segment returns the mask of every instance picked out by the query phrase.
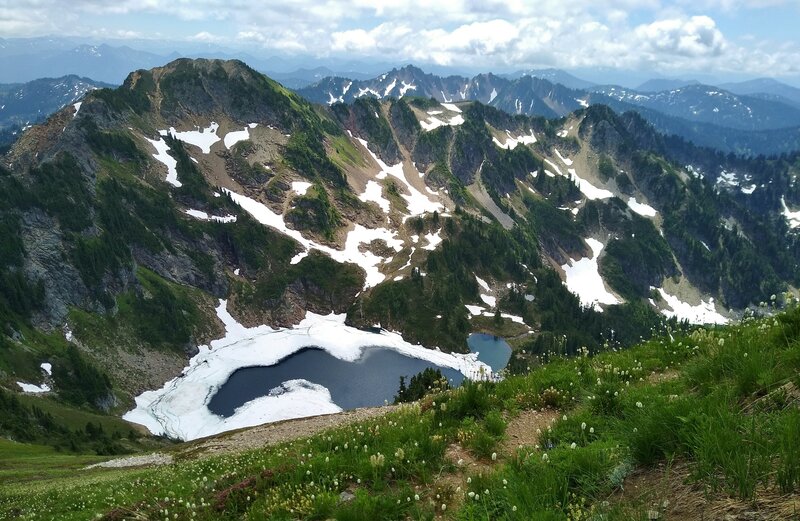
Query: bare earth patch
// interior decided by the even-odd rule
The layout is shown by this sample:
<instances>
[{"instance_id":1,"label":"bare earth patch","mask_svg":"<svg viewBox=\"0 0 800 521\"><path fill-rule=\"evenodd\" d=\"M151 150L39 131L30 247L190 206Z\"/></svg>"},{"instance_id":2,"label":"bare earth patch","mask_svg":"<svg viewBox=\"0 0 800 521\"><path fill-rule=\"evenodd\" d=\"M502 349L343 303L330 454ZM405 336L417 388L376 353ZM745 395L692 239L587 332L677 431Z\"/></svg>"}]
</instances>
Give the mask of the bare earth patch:
<instances>
[{"instance_id":1,"label":"bare earth patch","mask_svg":"<svg viewBox=\"0 0 800 521\"><path fill-rule=\"evenodd\" d=\"M506 431L506 438L503 443L502 448L502 452L507 455L513 454L520 445L527 446L532 446L538 443L539 435L536 430L543 431L559 417L559 413L556 410L546 409L544 410L529 410L523 411L509 422Z\"/></svg>"},{"instance_id":2,"label":"bare earth patch","mask_svg":"<svg viewBox=\"0 0 800 521\"><path fill-rule=\"evenodd\" d=\"M134 456L115 459L87 466L84 470L95 468L120 468L146 466L155 466L171 464L174 458L170 455L161 453L153 453L153 454Z\"/></svg>"},{"instance_id":3,"label":"bare earth patch","mask_svg":"<svg viewBox=\"0 0 800 521\"><path fill-rule=\"evenodd\" d=\"M200 439L183 445L178 449L179 455L187 456L201 454L208 456L219 454L236 453L278 444L311 436L328 429L345 425L384 415L398 409L400 406L382 406L384 407L362 408L333 414L286 420L228 432L217 436Z\"/></svg>"}]
</instances>

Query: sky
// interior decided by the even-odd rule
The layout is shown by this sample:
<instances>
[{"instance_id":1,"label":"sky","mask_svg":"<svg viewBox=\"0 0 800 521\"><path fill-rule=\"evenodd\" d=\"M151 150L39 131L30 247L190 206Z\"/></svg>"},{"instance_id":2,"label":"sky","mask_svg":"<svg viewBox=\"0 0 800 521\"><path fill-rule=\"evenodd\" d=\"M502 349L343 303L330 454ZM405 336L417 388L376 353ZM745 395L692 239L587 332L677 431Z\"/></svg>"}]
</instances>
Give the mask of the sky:
<instances>
[{"instance_id":1,"label":"sky","mask_svg":"<svg viewBox=\"0 0 800 521\"><path fill-rule=\"evenodd\" d=\"M296 0L288 1L228 0L0 0L0 38L52 35L139 40L164 40L212 44L263 55L310 56L321 59L340 58L388 63L412 63L499 71L549 67L577 70L596 68L624 71L645 71L668 77L703 75L800 78L800 0L535 0Z\"/></svg>"}]
</instances>

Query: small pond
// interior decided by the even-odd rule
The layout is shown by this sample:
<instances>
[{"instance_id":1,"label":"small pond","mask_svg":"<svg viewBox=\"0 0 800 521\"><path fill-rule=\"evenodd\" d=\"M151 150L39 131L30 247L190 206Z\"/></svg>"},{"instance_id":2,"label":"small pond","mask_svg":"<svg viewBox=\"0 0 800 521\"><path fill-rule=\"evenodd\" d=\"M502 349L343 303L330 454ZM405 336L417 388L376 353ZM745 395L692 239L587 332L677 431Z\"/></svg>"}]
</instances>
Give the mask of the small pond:
<instances>
[{"instance_id":1,"label":"small pond","mask_svg":"<svg viewBox=\"0 0 800 521\"><path fill-rule=\"evenodd\" d=\"M468 345L471 352L478 352L478 359L490 366L493 372L497 372L505 368L511 356L511 347L503 338L488 334L480 333L473 333L468 338Z\"/></svg>"},{"instance_id":2,"label":"small pond","mask_svg":"<svg viewBox=\"0 0 800 521\"><path fill-rule=\"evenodd\" d=\"M234 414L235 409L256 398L267 395L286 381L301 379L323 386L329 390L333 402L344 410L363 407L383 405L385 401L392 402L399 388L399 376L405 376L406 380L428 368L438 368L454 387L460 385L464 377L458 370L440 367L427 361L403 355L391 349L378 347L366 348L363 355L354 362L341 360L318 348L310 347L299 351L271 366L255 366L236 370L211 399L208 405L209 411L226 418Z\"/></svg>"}]
</instances>

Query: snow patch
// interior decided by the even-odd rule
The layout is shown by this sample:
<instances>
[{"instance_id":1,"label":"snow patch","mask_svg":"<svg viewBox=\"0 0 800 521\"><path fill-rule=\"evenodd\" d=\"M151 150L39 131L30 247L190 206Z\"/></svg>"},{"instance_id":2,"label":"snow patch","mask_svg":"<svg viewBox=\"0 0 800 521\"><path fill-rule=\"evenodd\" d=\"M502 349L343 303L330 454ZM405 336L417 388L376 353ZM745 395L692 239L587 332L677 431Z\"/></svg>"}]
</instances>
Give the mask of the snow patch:
<instances>
[{"instance_id":1,"label":"snow patch","mask_svg":"<svg viewBox=\"0 0 800 521\"><path fill-rule=\"evenodd\" d=\"M440 234L442 230L439 230L435 233L429 233L424 235L425 239L429 242L427 245L421 248L425 250L431 251L435 250L437 246L441 243L443 239L442 239Z\"/></svg>"},{"instance_id":2,"label":"snow patch","mask_svg":"<svg viewBox=\"0 0 800 521\"><path fill-rule=\"evenodd\" d=\"M527 145L536 143L536 138L532 130L530 135L521 135L517 137L513 137L510 132L511 131L506 130L507 139L506 139L505 143L501 143L496 137L492 137L493 141L498 147L510 150L513 150L516 146L520 144Z\"/></svg>"},{"instance_id":3,"label":"snow patch","mask_svg":"<svg viewBox=\"0 0 800 521\"><path fill-rule=\"evenodd\" d=\"M48 362L40 363L40 367L47 375L52 376L52 364Z\"/></svg>"},{"instance_id":4,"label":"snow patch","mask_svg":"<svg viewBox=\"0 0 800 521\"><path fill-rule=\"evenodd\" d=\"M592 307L598 311L602 311L601 304L606 305L620 304L619 300L605 288L604 282L598 270L598 258L604 246L599 240L588 238L584 241L589 245L593 253L592 257L583 258L579 260L571 260L562 266L565 273L567 288L573 293L578 296L583 306Z\"/></svg>"},{"instance_id":5,"label":"snow patch","mask_svg":"<svg viewBox=\"0 0 800 521\"><path fill-rule=\"evenodd\" d=\"M554 150L556 154L562 162L564 165L568 166L568 167L573 165L573 161L569 158L564 157L560 152L559 150L554 148Z\"/></svg>"},{"instance_id":6,"label":"snow patch","mask_svg":"<svg viewBox=\"0 0 800 521\"><path fill-rule=\"evenodd\" d=\"M457 370L466 375L480 373L491 374L491 370L473 354L449 354L408 343L397 333L384 331L373 333L346 326L344 314L323 316L309 312L299 324L290 328L273 329L268 326L247 328L237 322L227 311L227 302L222 299L216 311L225 326L226 333L223 338L211 342L210 346L201 346L181 375L169 381L160 389L144 392L135 399L136 407L124 415L123 419L144 425L154 434L164 434L184 440L191 440L234 429L293 418L334 413L342 410L331 401L330 393L323 387L304 380L294 380L282 383L280 392L254 399L241 406L228 419L217 416L207 408L211 398L236 370L243 367L275 365L288 356L308 346L315 346L342 360L357 361L367 349L388 348L405 355Z\"/></svg>"},{"instance_id":7,"label":"snow patch","mask_svg":"<svg viewBox=\"0 0 800 521\"><path fill-rule=\"evenodd\" d=\"M453 126L462 125L465 121L462 115L458 114L450 119L448 122L448 125Z\"/></svg>"},{"instance_id":8,"label":"snow patch","mask_svg":"<svg viewBox=\"0 0 800 521\"><path fill-rule=\"evenodd\" d=\"M247 140L250 138L249 133L249 128L254 128L258 125L256 123L252 123L240 131L233 131L226 134L223 141L226 148L230 149L238 142Z\"/></svg>"},{"instance_id":9,"label":"snow patch","mask_svg":"<svg viewBox=\"0 0 800 521\"><path fill-rule=\"evenodd\" d=\"M496 297L488 295L482 294L478 295L484 303L493 309L496 305Z\"/></svg>"},{"instance_id":10,"label":"snow patch","mask_svg":"<svg viewBox=\"0 0 800 521\"><path fill-rule=\"evenodd\" d=\"M492 93L491 91L490 96L488 102L489 103L490 103L497 97L498 93L496 89L497 88L493 88Z\"/></svg>"},{"instance_id":11,"label":"snow patch","mask_svg":"<svg viewBox=\"0 0 800 521\"><path fill-rule=\"evenodd\" d=\"M579 176L574 168L568 169L569 174L573 177L580 191L590 200L605 199L613 197L615 195L608 190L598 188Z\"/></svg>"},{"instance_id":12,"label":"snow patch","mask_svg":"<svg viewBox=\"0 0 800 521\"><path fill-rule=\"evenodd\" d=\"M172 136L184 142L199 147L204 154L209 154L212 145L221 140L217 133L220 124L215 122L211 122L208 128L202 129L198 127L194 130L177 132L174 127L170 127L169 132ZM167 131L161 130L161 136L166 135Z\"/></svg>"},{"instance_id":13,"label":"snow patch","mask_svg":"<svg viewBox=\"0 0 800 521\"><path fill-rule=\"evenodd\" d=\"M657 212L654 208L644 203L638 203L635 197L630 197L627 202L628 205L631 210L645 217L656 217Z\"/></svg>"},{"instance_id":14,"label":"snow patch","mask_svg":"<svg viewBox=\"0 0 800 521\"><path fill-rule=\"evenodd\" d=\"M210 215L203 211L193 209L189 209L185 211L189 215L197 219L201 220L218 222L223 223L231 223L237 221L237 217L234 215L220 216Z\"/></svg>"},{"instance_id":15,"label":"snow patch","mask_svg":"<svg viewBox=\"0 0 800 521\"><path fill-rule=\"evenodd\" d=\"M288 228L282 215L275 213L267 206L255 200L232 191L226 188L222 188L236 203L262 224L270 227L294 239L302 245L306 250L315 249L328 255L334 260L341 263L351 262L360 266L366 272L365 289L377 285L386 278L378 269L378 265L385 260L369 251L361 252L359 248L360 244L368 244L375 240L382 240L397 252L402 251L403 241L396 238L397 233L385 228L368 229L358 224L349 233L345 242L344 250L335 249L315 242L304 237L299 231ZM293 264L299 263L308 251L297 254L290 262Z\"/></svg>"},{"instance_id":16,"label":"snow patch","mask_svg":"<svg viewBox=\"0 0 800 521\"><path fill-rule=\"evenodd\" d=\"M403 184L410 195L401 193L401 197L406 201L409 214L407 217L421 215L425 213L432 213L436 211L442 211L444 208L442 204L432 201L413 186L407 179L405 175L402 162L390 167L387 165L370 150L368 144L365 140L358 138L358 140L381 169L377 177L381 179L387 176L392 176Z\"/></svg>"},{"instance_id":17,"label":"snow patch","mask_svg":"<svg viewBox=\"0 0 800 521\"><path fill-rule=\"evenodd\" d=\"M360 88L358 92L354 97L359 98L365 95L370 94L377 98L381 98L380 94L376 91L370 88Z\"/></svg>"},{"instance_id":18,"label":"snow patch","mask_svg":"<svg viewBox=\"0 0 800 521\"><path fill-rule=\"evenodd\" d=\"M178 179L177 168L177 161L168 153L170 149L165 140L160 138L157 140L152 140L148 138L144 138L156 149L156 153L152 156L167 167L167 173L166 182L176 187L181 187L182 183Z\"/></svg>"},{"instance_id":19,"label":"snow patch","mask_svg":"<svg viewBox=\"0 0 800 521\"><path fill-rule=\"evenodd\" d=\"M401 98L410 90L415 90L416 92L417 87L416 85L407 83L403 80L400 89L400 98Z\"/></svg>"},{"instance_id":20,"label":"snow patch","mask_svg":"<svg viewBox=\"0 0 800 521\"><path fill-rule=\"evenodd\" d=\"M486 291L490 293L491 289L487 282L476 275L475 277L478 284Z\"/></svg>"},{"instance_id":21,"label":"snow patch","mask_svg":"<svg viewBox=\"0 0 800 521\"><path fill-rule=\"evenodd\" d=\"M82 102L77 102L73 104L75 111L73 115L73 118L77 116L80 109L82 105Z\"/></svg>"},{"instance_id":22,"label":"snow patch","mask_svg":"<svg viewBox=\"0 0 800 521\"><path fill-rule=\"evenodd\" d=\"M17 385L21 388L23 392L28 393L37 394L49 392L51 389L47 384L43 384L40 386L23 382L17 381Z\"/></svg>"},{"instance_id":23,"label":"snow patch","mask_svg":"<svg viewBox=\"0 0 800 521\"><path fill-rule=\"evenodd\" d=\"M397 83L397 79L395 77L390 84L386 88L384 93L384 97L389 96L389 95L394 88L395 88Z\"/></svg>"},{"instance_id":24,"label":"snow patch","mask_svg":"<svg viewBox=\"0 0 800 521\"><path fill-rule=\"evenodd\" d=\"M658 292L671 309L660 311L667 317L675 317L681 320L687 320L691 323L696 324L727 324L729 320L717 312L714 303L713 296L706 301L701 300L701 303L697 305L691 305L680 300L676 297L665 292L663 288L658 288Z\"/></svg>"},{"instance_id":25,"label":"snow patch","mask_svg":"<svg viewBox=\"0 0 800 521\"><path fill-rule=\"evenodd\" d=\"M304 196L313 183L300 181L296 181L291 183L291 189L300 196Z\"/></svg>"},{"instance_id":26,"label":"snow patch","mask_svg":"<svg viewBox=\"0 0 800 521\"><path fill-rule=\"evenodd\" d=\"M794 229L800 227L800 211L791 211L786 204L785 197L782 196L781 200L782 208L782 214L787 220L790 228Z\"/></svg>"},{"instance_id":27,"label":"snow patch","mask_svg":"<svg viewBox=\"0 0 800 521\"><path fill-rule=\"evenodd\" d=\"M390 201L383 196L382 191L382 185L376 181L370 179L367 183L364 193L358 196L362 202L368 202L370 201L376 203L387 215L390 211Z\"/></svg>"},{"instance_id":28,"label":"snow patch","mask_svg":"<svg viewBox=\"0 0 800 521\"><path fill-rule=\"evenodd\" d=\"M447 110L458 113L462 112L460 108L454 104L452 103L442 103L441 105Z\"/></svg>"}]
</instances>

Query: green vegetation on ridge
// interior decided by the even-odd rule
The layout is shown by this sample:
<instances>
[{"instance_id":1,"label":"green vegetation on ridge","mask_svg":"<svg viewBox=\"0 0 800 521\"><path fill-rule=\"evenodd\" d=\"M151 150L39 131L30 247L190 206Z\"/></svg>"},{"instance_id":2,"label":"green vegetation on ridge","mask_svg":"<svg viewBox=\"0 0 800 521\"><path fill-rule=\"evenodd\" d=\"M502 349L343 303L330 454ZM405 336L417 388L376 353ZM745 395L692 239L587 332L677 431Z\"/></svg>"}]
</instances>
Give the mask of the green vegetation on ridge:
<instances>
[{"instance_id":1,"label":"green vegetation on ridge","mask_svg":"<svg viewBox=\"0 0 800 521\"><path fill-rule=\"evenodd\" d=\"M410 519L585 519L600 515L609 520L652 519L653 513L670 520L687 507L674 494L688 494L698 500L692 508L755 509L771 519L796 517L800 475L800 452L793 441L800 423L797 389L800 366L800 310L794 308L776 316L747 320L740 326L706 329L655 339L625 351L552 358L550 363L524 376L513 376L499 382L469 382L459 388L430 395L418 403L381 417L326 431L308 438L239 454L195 455L171 465L150 469L84 471L52 483L48 480L5 487L0 496L0 511L30 519L80 519L97 516L107 519L119 517L219 519ZM520 442L504 443L507 428L532 412L549 420L530 427ZM680 491L658 486L674 468L691 484ZM652 484L640 481L637 496L627 493L628 480L653 475ZM462 464L464 458L481 463L473 468Z\"/></svg>"}]
</instances>

